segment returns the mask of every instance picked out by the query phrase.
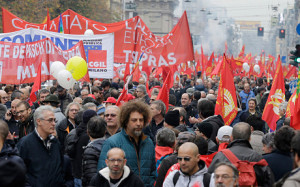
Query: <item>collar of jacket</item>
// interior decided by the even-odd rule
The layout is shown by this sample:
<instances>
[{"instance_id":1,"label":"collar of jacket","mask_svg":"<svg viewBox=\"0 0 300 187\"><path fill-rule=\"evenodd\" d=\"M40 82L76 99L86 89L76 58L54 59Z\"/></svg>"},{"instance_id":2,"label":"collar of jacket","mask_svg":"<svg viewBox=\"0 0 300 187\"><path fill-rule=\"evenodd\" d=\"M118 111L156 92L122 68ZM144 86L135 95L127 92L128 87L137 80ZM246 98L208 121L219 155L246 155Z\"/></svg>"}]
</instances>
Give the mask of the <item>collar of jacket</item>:
<instances>
[{"instance_id":1,"label":"collar of jacket","mask_svg":"<svg viewBox=\"0 0 300 187\"><path fill-rule=\"evenodd\" d=\"M33 121L33 113L35 112L32 111L28 118L25 120L23 124L27 124L26 125L31 121Z\"/></svg>"},{"instance_id":2,"label":"collar of jacket","mask_svg":"<svg viewBox=\"0 0 300 187\"><path fill-rule=\"evenodd\" d=\"M109 181L110 184L110 178L109 173L110 171L108 167L106 167L99 171L99 174L103 176L103 177ZM124 165L124 172L122 177L119 182L119 184L125 179L129 176L130 172L130 170L128 166Z\"/></svg>"},{"instance_id":3,"label":"collar of jacket","mask_svg":"<svg viewBox=\"0 0 300 187\"><path fill-rule=\"evenodd\" d=\"M126 133L125 129L122 128L121 133L125 136L130 140L130 136ZM142 132L140 140L143 141L148 137Z\"/></svg>"},{"instance_id":4,"label":"collar of jacket","mask_svg":"<svg viewBox=\"0 0 300 187\"><path fill-rule=\"evenodd\" d=\"M249 141L248 140L238 139L233 141L226 147L229 148L235 146L239 146L248 147L252 149L252 147Z\"/></svg>"}]
</instances>

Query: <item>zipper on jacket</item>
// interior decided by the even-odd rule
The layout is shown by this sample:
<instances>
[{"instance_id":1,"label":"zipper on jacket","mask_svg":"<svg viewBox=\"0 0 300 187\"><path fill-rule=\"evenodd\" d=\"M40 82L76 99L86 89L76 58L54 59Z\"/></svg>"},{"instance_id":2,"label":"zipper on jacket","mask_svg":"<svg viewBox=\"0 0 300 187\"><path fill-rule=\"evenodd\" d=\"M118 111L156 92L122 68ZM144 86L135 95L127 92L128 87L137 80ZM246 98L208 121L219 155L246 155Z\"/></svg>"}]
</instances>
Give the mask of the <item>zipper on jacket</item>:
<instances>
[{"instance_id":1,"label":"zipper on jacket","mask_svg":"<svg viewBox=\"0 0 300 187\"><path fill-rule=\"evenodd\" d=\"M189 187L189 185L191 181L191 176L189 176L189 183L188 181L187 187Z\"/></svg>"}]
</instances>

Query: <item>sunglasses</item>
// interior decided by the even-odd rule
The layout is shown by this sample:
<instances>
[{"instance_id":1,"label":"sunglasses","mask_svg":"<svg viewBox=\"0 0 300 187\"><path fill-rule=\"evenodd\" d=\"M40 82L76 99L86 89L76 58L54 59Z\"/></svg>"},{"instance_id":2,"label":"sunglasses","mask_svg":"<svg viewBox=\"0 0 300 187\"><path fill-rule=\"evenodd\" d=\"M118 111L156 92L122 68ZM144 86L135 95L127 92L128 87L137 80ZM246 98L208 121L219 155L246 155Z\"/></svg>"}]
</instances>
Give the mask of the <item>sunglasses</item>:
<instances>
[{"instance_id":1,"label":"sunglasses","mask_svg":"<svg viewBox=\"0 0 300 187\"><path fill-rule=\"evenodd\" d=\"M191 160L191 158L189 157L177 157L178 162L179 161L182 161L183 160L187 162Z\"/></svg>"}]
</instances>

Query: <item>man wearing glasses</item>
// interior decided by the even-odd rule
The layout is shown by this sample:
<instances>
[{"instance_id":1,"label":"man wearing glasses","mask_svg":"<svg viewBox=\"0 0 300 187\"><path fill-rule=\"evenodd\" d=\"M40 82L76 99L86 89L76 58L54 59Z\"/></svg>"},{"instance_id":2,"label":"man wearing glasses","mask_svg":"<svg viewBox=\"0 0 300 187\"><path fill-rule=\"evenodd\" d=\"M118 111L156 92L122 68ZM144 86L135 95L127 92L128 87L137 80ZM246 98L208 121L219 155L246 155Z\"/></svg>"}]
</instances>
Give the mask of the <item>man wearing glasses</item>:
<instances>
[{"instance_id":1,"label":"man wearing glasses","mask_svg":"<svg viewBox=\"0 0 300 187\"><path fill-rule=\"evenodd\" d=\"M143 187L144 185L140 178L130 170L130 168L126 165L127 159L126 161L125 153L122 149L118 148L111 148L107 153L107 158L105 161L107 167L99 171L96 176L93 177L91 181L89 186L96 187L125 186L130 186Z\"/></svg>"},{"instance_id":2,"label":"man wearing glasses","mask_svg":"<svg viewBox=\"0 0 300 187\"><path fill-rule=\"evenodd\" d=\"M63 175L63 168L62 170L63 162L63 158L60 150L60 146L58 140L52 135L55 131L55 118L54 113L52 107L48 106L41 106L35 111L34 116L35 127L34 131L27 135L27 136L20 140L18 147L20 153L20 157L23 159L27 169L26 177L29 184L29 186L62 186L64 182Z\"/></svg>"},{"instance_id":3,"label":"man wearing glasses","mask_svg":"<svg viewBox=\"0 0 300 187\"><path fill-rule=\"evenodd\" d=\"M21 101L21 102L17 104L16 109L16 114L18 117L21 123L19 130L19 137L20 139L25 136L34 131L35 125L34 127L33 113L31 108L28 102L26 101Z\"/></svg>"},{"instance_id":4,"label":"man wearing glasses","mask_svg":"<svg viewBox=\"0 0 300 187\"><path fill-rule=\"evenodd\" d=\"M168 175L163 184L163 187L171 187L194 186L202 186L207 187L212 186L214 185L214 181L213 176L206 172L208 171L204 161L200 160L200 156L199 151L197 145L191 142L186 142L179 147L177 159L180 166L180 170L179 171L177 170L173 171Z\"/></svg>"},{"instance_id":5,"label":"man wearing glasses","mask_svg":"<svg viewBox=\"0 0 300 187\"><path fill-rule=\"evenodd\" d=\"M107 124L106 128L105 139L106 139L119 132L120 132L120 128L118 122L118 118L120 110L118 106L112 105L106 108L104 116L104 120L105 120Z\"/></svg>"},{"instance_id":6,"label":"man wearing glasses","mask_svg":"<svg viewBox=\"0 0 300 187\"><path fill-rule=\"evenodd\" d=\"M239 172L236 167L232 164L227 162L222 162L217 164L214 172L215 186L218 187L235 187L239 186L238 183L239 176Z\"/></svg>"}]
</instances>

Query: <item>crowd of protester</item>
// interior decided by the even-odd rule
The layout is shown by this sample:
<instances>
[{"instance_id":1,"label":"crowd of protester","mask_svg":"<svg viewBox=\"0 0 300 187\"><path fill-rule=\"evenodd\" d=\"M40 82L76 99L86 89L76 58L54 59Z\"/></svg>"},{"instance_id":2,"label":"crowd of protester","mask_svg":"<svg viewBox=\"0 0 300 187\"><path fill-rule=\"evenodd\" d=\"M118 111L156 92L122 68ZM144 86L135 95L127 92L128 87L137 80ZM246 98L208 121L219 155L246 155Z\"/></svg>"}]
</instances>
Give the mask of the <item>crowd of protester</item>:
<instances>
[{"instance_id":1,"label":"crowd of protester","mask_svg":"<svg viewBox=\"0 0 300 187\"><path fill-rule=\"evenodd\" d=\"M300 133L289 126L290 118L286 117L287 102L291 95L288 91L289 80L285 80L286 88L286 101L279 105L280 118L276 123L276 131L270 132L268 125L261 117L267 100L272 83L268 82L266 78L234 78L237 93L238 113L230 126L225 126L222 117L214 114L218 91L218 77L205 79L183 76L180 82L175 82L170 90L168 106L157 97L164 83L151 75L148 83L142 78L137 82L130 83L128 87L128 101L119 106L115 106L125 83L118 78L110 80L93 80L89 83L76 83L73 89L66 90L53 80L53 86L38 90L37 101L32 102L29 97L31 90L31 85L2 85L0 92L0 161L0 186L76 186L148 186L165 187L178 186L203 187L214 186L300 186Z\"/></svg>"}]
</instances>

